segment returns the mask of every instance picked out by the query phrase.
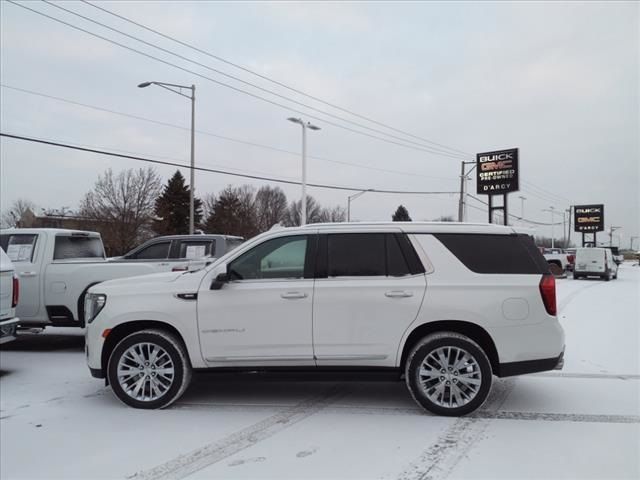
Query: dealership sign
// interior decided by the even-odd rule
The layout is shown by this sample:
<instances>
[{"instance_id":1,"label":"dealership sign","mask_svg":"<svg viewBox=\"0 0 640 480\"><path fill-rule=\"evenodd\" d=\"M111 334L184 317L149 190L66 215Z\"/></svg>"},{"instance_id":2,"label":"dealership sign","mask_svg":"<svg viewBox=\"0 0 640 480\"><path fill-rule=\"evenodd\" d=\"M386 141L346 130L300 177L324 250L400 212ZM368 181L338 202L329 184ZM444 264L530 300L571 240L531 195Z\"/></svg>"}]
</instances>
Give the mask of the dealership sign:
<instances>
[{"instance_id":1,"label":"dealership sign","mask_svg":"<svg viewBox=\"0 0 640 480\"><path fill-rule=\"evenodd\" d=\"M518 159L518 148L508 149L477 154L476 162L477 172L477 193L488 195L504 194L519 190Z\"/></svg>"},{"instance_id":2,"label":"dealership sign","mask_svg":"<svg viewBox=\"0 0 640 480\"><path fill-rule=\"evenodd\" d=\"M586 205L574 206L574 223L576 232L596 232L604 230L604 204L596 204L594 205Z\"/></svg>"}]
</instances>

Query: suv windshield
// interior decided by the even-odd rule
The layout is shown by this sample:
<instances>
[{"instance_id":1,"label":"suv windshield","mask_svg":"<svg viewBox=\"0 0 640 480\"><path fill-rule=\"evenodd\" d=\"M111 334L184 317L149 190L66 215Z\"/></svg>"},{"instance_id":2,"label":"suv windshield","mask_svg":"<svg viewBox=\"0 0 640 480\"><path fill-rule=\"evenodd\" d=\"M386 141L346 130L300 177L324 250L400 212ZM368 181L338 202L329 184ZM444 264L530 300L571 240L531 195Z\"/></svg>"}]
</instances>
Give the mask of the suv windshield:
<instances>
[{"instance_id":1,"label":"suv windshield","mask_svg":"<svg viewBox=\"0 0 640 480\"><path fill-rule=\"evenodd\" d=\"M55 240L54 254L53 259L56 260L70 259L91 258L104 258L105 256L103 245L99 237L79 236L57 236Z\"/></svg>"}]
</instances>

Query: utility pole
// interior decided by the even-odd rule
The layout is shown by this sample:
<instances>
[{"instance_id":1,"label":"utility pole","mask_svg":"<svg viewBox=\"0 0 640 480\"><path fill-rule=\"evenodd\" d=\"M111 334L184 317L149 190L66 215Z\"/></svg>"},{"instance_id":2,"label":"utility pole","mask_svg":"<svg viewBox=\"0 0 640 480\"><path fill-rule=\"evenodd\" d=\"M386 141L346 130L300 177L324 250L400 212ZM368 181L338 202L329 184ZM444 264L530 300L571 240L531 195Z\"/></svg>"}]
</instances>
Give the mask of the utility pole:
<instances>
[{"instance_id":1,"label":"utility pole","mask_svg":"<svg viewBox=\"0 0 640 480\"><path fill-rule=\"evenodd\" d=\"M569 247L569 245L571 241L571 216L572 206L569 207L569 208L565 210L567 212L568 216L568 220L567 239L567 243L566 247Z\"/></svg>"},{"instance_id":2,"label":"utility pole","mask_svg":"<svg viewBox=\"0 0 640 480\"><path fill-rule=\"evenodd\" d=\"M466 182L468 178L467 176L473 169L472 167L469 172L465 172L465 165L470 164L475 165L475 162L469 162L461 161L460 187L459 205L458 214L458 222L465 222L466 212Z\"/></svg>"},{"instance_id":3,"label":"utility pole","mask_svg":"<svg viewBox=\"0 0 640 480\"><path fill-rule=\"evenodd\" d=\"M518 198L521 200L521 220L525 219L524 218L524 202L526 199L526 197L521 195L520 194Z\"/></svg>"},{"instance_id":4,"label":"utility pole","mask_svg":"<svg viewBox=\"0 0 640 480\"><path fill-rule=\"evenodd\" d=\"M613 245L612 241L613 237L613 231L623 228L619 226L610 226L609 233L610 238L610 242L609 246L612 247Z\"/></svg>"}]
</instances>

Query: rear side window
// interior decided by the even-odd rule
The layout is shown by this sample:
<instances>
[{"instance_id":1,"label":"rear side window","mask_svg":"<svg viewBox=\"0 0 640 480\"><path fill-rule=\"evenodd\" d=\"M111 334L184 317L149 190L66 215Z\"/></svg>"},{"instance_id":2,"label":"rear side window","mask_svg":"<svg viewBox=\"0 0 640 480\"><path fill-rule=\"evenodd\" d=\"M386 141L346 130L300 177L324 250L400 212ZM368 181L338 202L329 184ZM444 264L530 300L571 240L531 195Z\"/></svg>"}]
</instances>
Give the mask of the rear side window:
<instances>
[{"instance_id":1,"label":"rear side window","mask_svg":"<svg viewBox=\"0 0 640 480\"><path fill-rule=\"evenodd\" d=\"M210 240L206 241L182 241L180 245L180 250L178 258L187 259L202 258L213 254L215 242L216 241Z\"/></svg>"},{"instance_id":2,"label":"rear side window","mask_svg":"<svg viewBox=\"0 0 640 480\"><path fill-rule=\"evenodd\" d=\"M85 258L104 258L105 255L102 242L99 237L73 236L55 236L54 254L53 259L56 260Z\"/></svg>"},{"instance_id":3,"label":"rear side window","mask_svg":"<svg viewBox=\"0 0 640 480\"><path fill-rule=\"evenodd\" d=\"M37 234L5 234L0 237L0 245L12 262L32 262L37 238Z\"/></svg>"},{"instance_id":4,"label":"rear side window","mask_svg":"<svg viewBox=\"0 0 640 480\"><path fill-rule=\"evenodd\" d=\"M408 264L405 253L395 234L377 233L351 233L347 234L327 234L327 251L326 255L327 263L326 277L388 276L402 276L414 273Z\"/></svg>"},{"instance_id":5,"label":"rear side window","mask_svg":"<svg viewBox=\"0 0 640 480\"><path fill-rule=\"evenodd\" d=\"M433 234L436 238L462 262L471 271L484 274L541 274L548 273L548 265L530 237L525 235L457 234Z\"/></svg>"}]
</instances>

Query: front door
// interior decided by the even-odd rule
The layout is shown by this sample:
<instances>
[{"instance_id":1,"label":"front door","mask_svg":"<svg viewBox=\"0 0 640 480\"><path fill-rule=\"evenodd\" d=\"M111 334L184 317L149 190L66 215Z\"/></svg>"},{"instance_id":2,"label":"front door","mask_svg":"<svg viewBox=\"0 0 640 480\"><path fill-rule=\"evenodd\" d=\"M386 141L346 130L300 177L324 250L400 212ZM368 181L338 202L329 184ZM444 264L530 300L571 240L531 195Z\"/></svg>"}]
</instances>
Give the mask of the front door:
<instances>
[{"instance_id":1,"label":"front door","mask_svg":"<svg viewBox=\"0 0 640 480\"><path fill-rule=\"evenodd\" d=\"M416 317L424 296L426 285L425 274L410 267L400 242L408 242L402 233L337 233L320 236L320 259L327 265L321 269L323 278L316 278L313 313L314 335L314 348L318 366L394 366L401 337ZM407 243L404 248L414 248Z\"/></svg>"},{"instance_id":2,"label":"front door","mask_svg":"<svg viewBox=\"0 0 640 480\"><path fill-rule=\"evenodd\" d=\"M314 258L316 235L289 235L269 239L257 245L229 262L227 272L231 280L218 290L211 290L205 281L198 295L198 318L203 356L211 366L314 366L312 340L312 323L311 319L314 284L312 262Z\"/></svg>"}]
</instances>

